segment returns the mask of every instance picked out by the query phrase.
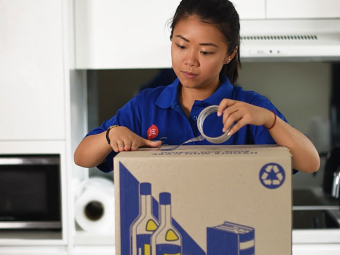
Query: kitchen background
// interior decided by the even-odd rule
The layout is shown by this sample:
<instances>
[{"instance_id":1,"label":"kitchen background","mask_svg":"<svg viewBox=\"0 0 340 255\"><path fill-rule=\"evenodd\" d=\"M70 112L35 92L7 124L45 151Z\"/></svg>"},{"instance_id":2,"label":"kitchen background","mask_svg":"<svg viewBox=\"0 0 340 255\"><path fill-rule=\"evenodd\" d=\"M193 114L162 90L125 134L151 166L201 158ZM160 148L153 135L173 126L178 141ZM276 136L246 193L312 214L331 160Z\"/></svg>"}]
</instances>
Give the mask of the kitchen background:
<instances>
[{"instance_id":1,"label":"kitchen background","mask_svg":"<svg viewBox=\"0 0 340 255\"><path fill-rule=\"evenodd\" d=\"M157 0L140 1L90 0L0 0L0 159L13 156L24 157L30 155L46 158L52 153L57 159L60 182L60 190L51 185L43 185L33 179L26 187L29 191L39 186L44 192L31 193L20 187L9 185L8 179L0 178L0 189L9 188L12 196L0 196L6 200L5 207L0 204L0 209L10 208L8 198L30 205L35 199L26 199L29 194L40 198L51 192L60 199L51 199L50 195L44 201L54 200L60 214L58 219L59 229L28 229L21 225L15 229L0 229L0 254L77 255L114 254L115 244L113 226L103 231L109 224L101 223L104 214L95 202L80 204L81 197L86 196L81 184L99 176L111 181L106 194L112 194L112 173L104 174L95 169L87 169L76 166L73 161L74 150L89 129L97 126L110 117L135 94L140 87L151 80L162 68L170 68L169 39L165 25L180 0L161 1ZM340 1L334 0L233 0L240 14L243 39L243 66L238 84L248 90L254 90L268 97L288 119L291 124L310 137L317 147L322 157L320 171L315 174L298 174L294 176L294 199L296 190L321 189L326 154L334 143L330 138L330 123L336 123L337 111L329 106L335 95L336 102L340 102L339 83L340 39ZM340 250L340 216L338 204L325 199L321 190L321 199L309 199L314 193L301 193L299 206L293 212L314 212L311 217L301 214L300 221L307 218L309 226L293 230L293 255L338 255ZM32 168L25 164L15 163L13 170L9 171L6 165L0 165L4 172L23 171L27 174ZM28 206L16 211L30 223L34 219L26 210L34 207ZM97 215L84 210L91 204L97 211ZM85 218L88 228L79 225L79 217ZM40 166L41 173L48 173L46 166ZM103 193L96 196L96 200L105 199ZM57 210L48 210L47 216L51 216ZM5 217L0 223L13 223ZM98 232L90 228L98 226L102 229ZM331 225L324 219L331 216ZM110 213L110 221L114 223L114 216ZM110 196L108 200L112 205L114 199ZM155 40L139 40L145 37ZM92 195L95 191L89 191L86 195ZM253 34L255 39L246 39ZM269 39L278 35L280 39ZM289 39L282 39L287 34ZM333 82L336 75L338 82Z\"/></svg>"}]
</instances>

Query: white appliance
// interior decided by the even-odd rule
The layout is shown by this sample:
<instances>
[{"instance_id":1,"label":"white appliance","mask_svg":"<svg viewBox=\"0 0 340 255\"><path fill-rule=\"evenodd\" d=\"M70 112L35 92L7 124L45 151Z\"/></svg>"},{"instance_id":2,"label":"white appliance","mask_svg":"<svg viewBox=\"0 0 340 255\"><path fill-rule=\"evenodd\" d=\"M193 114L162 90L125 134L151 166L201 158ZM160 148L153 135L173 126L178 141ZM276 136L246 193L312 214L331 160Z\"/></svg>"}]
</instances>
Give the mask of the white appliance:
<instances>
[{"instance_id":1,"label":"white appliance","mask_svg":"<svg viewBox=\"0 0 340 255\"><path fill-rule=\"evenodd\" d=\"M286 19L282 20L267 19L263 20L245 20L241 21L241 57L247 61L272 60L289 61L298 59L303 60L335 61L340 59L340 19Z\"/></svg>"}]
</instances>

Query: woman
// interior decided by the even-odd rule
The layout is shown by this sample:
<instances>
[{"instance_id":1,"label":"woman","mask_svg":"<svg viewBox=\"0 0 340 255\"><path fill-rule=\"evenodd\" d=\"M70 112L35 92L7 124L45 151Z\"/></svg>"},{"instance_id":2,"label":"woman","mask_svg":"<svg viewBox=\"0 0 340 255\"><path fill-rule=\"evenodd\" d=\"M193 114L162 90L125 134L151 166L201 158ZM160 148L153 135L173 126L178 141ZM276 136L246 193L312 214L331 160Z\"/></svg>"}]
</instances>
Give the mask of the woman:
<instances>
[{"instance_id":1,"label":"woman","mask_svg":"<svg viewBox=\"0 0 340 255\"><path fill-rule=\"evenodd\" d=\"M217 115L222 117L220 121L207 124L211 134L219 135L223 128L223 133L234 124L229 133L232 137L223 144L276 144L288 147L293 157L293 169L305 172L314 172L318 170L320 162L317 151L309 139L303 134L289 125L284 117L267 98L254 92L246 91L232 85L237 80L240 64L240 28L239 17L232 3L227 0L183 0L178 7L172 21L171 28L171 36L172 44L171 48L172 66L178 78L170 85L144 90L119 110L115 116L105 122L99 127L91 131L81 142L75 152L74 158L76 164L85 167L92 167L96 166L103 171L111 171L113 158L120 151L136 150L141 147L159 147L162 142L152 140L164 138L163 142L170 144L180 144L196 136L200 135L196 123L198 114L206 107L212 105L219 105ZM207 141L201 141L194 144L211 144Z\"/></svg>"}]
</instances>

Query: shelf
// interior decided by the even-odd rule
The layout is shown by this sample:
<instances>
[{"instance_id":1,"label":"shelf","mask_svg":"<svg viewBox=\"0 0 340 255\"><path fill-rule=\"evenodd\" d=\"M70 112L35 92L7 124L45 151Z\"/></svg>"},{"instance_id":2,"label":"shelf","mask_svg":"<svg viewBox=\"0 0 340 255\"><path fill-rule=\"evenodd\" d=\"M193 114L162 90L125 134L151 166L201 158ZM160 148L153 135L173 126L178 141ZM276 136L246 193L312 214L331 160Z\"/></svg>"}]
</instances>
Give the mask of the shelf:
<instances>
[{"instance_id":1,"label":"shelf","mask_svg":"<svg viewBox=\"0 0 340 255\"><path fill-rule=\"evenodd\" d=\"M72 255L94 255L92 254L101 255L115 255L115 247L113 246L75 246L72 251Z\"/></svg>"},{"instance_id":2,"label":"shelf","mask_svg":"<svg viewBox=\"0 0 340 255\"><path fill-rule=\"evenodd\" d=\"M3 245L43 245L41 244L48 245L57 245L66 243L63 239L61 231L38 230L0 230L0 246Z\"/></svg>"},{"instance_id":3,"label":"shelf","mask_svg":"<svg viewBox=\"0 0 340 255\"><path fill-rule=\"evenodd\" d=\"M115 233L113 232L106 232L102 233L94 232L76 231L74 238L74 245L109 245L114 246L115 244Z\"/></svg>"}]
</instances>

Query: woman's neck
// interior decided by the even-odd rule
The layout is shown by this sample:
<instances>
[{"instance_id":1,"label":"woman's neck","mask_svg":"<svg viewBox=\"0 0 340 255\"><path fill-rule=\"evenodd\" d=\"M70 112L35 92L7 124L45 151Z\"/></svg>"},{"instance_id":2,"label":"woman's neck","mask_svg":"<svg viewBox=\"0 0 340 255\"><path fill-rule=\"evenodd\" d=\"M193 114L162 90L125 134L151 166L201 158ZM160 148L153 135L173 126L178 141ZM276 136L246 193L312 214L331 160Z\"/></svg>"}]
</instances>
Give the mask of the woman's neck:
<instances>
[{"instance_id":1,"label":"woman's neck","mask_svg":"<svg viewBox=\"0 0 340 255\"><path fill-rule=\"evenodd\" d=\"M193 105L196 99L197 100L201 101L211 96L218 88L221 84L220 80L216 87L212 88L199 88L201 89L193 88L187 88L183 87L180 83L179 96L179 100L182 107L187 117L189 117Z\"/></svg>"}]
</instances>

